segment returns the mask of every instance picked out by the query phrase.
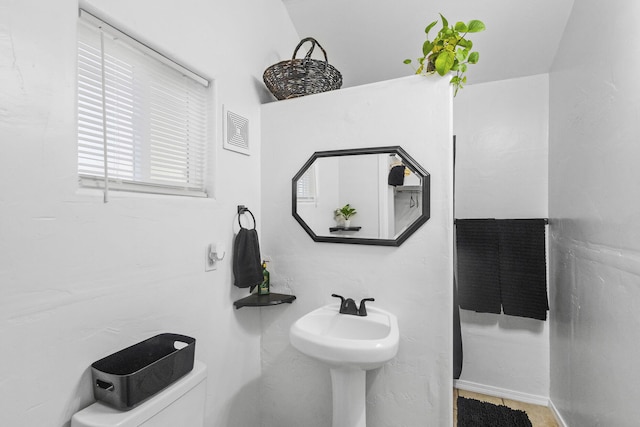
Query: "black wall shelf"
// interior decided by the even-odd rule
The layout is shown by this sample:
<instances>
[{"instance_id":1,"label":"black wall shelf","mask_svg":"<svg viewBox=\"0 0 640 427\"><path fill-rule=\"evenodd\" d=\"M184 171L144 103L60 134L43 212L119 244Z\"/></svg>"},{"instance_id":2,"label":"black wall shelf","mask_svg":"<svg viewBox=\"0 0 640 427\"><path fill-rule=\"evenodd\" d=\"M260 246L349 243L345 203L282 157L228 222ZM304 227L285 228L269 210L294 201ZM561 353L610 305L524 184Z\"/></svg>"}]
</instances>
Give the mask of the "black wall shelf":
<instances>
[{"instance_id":1,"label":"black wall shelf","mask_svg":"<svg viewBox=\"0 0 640 427\"><path fill-rule=\"evenodd\" d=\"M260 307L273 305L277 305L285 303L292 303L297 297L293 295L282 294L276 293L271 293L267 295L252 294L246 297L236 301L234 303L235 308L238 309L244 307Z\"/></svg>"},{"instance_id":2,"label":"black wall shelf","mask_svg":"<svg viewBox=\"0 0 640 427\"><path fill-rule=\"evenodd\" d=\"M330 232L345 231L358 231L362 228L358 226L356 227L331 227L329 228Z\"/></svg>"}]
</instances>

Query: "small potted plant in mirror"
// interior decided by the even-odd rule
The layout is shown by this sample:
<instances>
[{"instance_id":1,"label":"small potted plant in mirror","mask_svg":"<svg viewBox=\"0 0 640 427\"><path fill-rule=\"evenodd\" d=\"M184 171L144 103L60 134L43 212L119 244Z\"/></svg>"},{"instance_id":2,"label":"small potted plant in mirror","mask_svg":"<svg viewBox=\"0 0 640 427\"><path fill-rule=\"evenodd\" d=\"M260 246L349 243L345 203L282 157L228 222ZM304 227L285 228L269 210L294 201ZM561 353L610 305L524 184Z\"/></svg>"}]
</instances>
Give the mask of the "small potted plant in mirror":
<instances>
[{"instance_id":1,"label":"small potted plant in mirror","mask_svg":"<svg viewBox=\"0 0 640 427\"><path fill-rule=\"evenodd\" d=\"M485 30L485 24L479 20L472 20L467 23L459 22L450 26L446 18L440 13L442 27L432 41L429 37L429 32L437 24L438 20L432 22L425 28L426 40L423 44L422 49L423 56L417 59L419 65L414 74L423 75L429 75L437 72L440 76L444 76L450 72L456 72L450 81L454 88L454 97L467 81L465 73L469 64L476 64L479 59L479 52L471 50L473 46L472 41L466 38L467 34L480 32ZM404 64L412 64L412 59L405 59Z\"/></svg>"},{"instance_id":2,"label":"small potted plant in mirror","mask_svg":"<svg viewBox=\"0 0 640 427\"><path fill-rule=\"evenodd\" d=\"M349 203L340 208L336 209L334 212L334 217L339 221L340 221L342 226L346 228L350 228L350 219L357 213L356 209L351 207Z\"/></svg>"}]
</instances>

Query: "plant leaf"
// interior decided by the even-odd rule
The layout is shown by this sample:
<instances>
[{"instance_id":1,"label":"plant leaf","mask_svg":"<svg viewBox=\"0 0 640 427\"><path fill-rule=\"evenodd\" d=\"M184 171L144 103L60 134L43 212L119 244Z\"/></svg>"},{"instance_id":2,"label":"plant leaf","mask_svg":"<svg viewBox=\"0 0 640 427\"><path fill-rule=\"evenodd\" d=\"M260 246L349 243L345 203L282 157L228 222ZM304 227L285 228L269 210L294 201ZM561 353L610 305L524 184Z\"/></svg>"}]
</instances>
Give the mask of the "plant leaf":
<instances>
[{"instance_id":1,"label":"plant leaf","mask_svg":"<svg viewBox=\"0 0 640 427\"><path fill-rule=\"evenodd\" d=\"M429 24L425 29L425 33L428 34L431 29L437 24L437 20Z\"/></svg>"},{"instance_id":2,"label":"plant leaf","mask_svg":"<svg viewBox=\"0 0 640 427\"><path fill-rule=\"evenodd\" d=\"M443 76L449 72L454 64L455 58L455 53L447 50L443 50L436 59L435 64L435 68L439 75Z\"/></svg>"},{"instance_id":3,"label":"plant leaf","mask_svg":"<svg viewBox=\"0 0 640 427\"><path fill-rule=\"evenodd\" d=\"M469 52L465 49L458 49L455 56L457 61L462 62L466 59Z\"/></svg>"},{"instance_id":4,"label":"plant leaf","mask_svg":"<svg viewBox=\"0 0 640 427\"><path fill-rule=\"evenodd\" d=\"M402 62L405 64L411 64L412 60L410 59L406 59Z\"/></svg>"},{"instance_id":5,"label":"plant leaf","mask_svg":"<svg viewBox=\"0 0 640 427\"><path fill-rule=\"evenodd\" d=\"M440 14L442 21L443 28L447 28L449 25L447 20L440 12Z\"/></svg>"},{"instance_id":6,"label":"plant leaf","mask_svg":"<svg viewBox=\"0 0 640 427\"><path fill-rule=\"evenodd\" d=\"M470 33L474 33L483 31L486 29L485 25L482 21L478 20L473 20L468 23L468 32Z\"/></svg>"},{"instance_id":7,"label":"plant leaf","mask_svg":"<svg viewBox=\"0 0 640 427\"><path fill-rule=\"evenodd\" d=\"M423 55L427 56L430 53L433 48L433 43L428 40L424 42L423 45L422 49Z\"/></svg>"},{"instance_id":8,"label":"plant leaf","mask_svg":"<svg viewBox=\"0 0 640 427\"><path fill-rule=\"evenodd\" d=\"M479 52L471 52L468 59L468 62L472 64L476 64L478 62L479 58Z\"/></svg>"},{"instance_id":9,"label":"plant leaf","mask_svg":"<svg viewBox=\"0 0 640 427\"><path fill-rule=\"evenodd\" d=\"M473 44L471 40L468 40L464 38L460 38L458 41L458 45L462 47L467 48L468 50L472 48Z\"/></svg>"},{"instance_id":10,"label":"plant leaf","mask_svg":"<svg viewBox=\"0 0 640 427\"><path fill-rule=\"evenodd\" d=\"M455 24L455 30L462 33L468 32L468 28L466 24L464 22L460 22L460 21Z\"/></svg>"}]
</instances>

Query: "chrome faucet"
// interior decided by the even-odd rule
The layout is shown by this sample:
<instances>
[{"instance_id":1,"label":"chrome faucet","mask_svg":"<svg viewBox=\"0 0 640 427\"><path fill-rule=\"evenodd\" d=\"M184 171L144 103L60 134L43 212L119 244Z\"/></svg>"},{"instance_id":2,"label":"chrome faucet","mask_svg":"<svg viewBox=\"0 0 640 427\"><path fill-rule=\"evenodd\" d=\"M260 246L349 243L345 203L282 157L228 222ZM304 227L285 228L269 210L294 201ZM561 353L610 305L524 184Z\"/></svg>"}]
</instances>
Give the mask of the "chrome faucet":
<instances>
[{"instance_id":1,"label":"chrome faucet","mask_svg":"<svg viewBox=\"0 0 640 427\"><path fill-rule=\"evenodd\" d=\"M375 298L366 298L361 300L359 308L357 307L355 301L351 298L345 299L342 295L332 294L332 297L341 298L340 312L342 314L346 314L360 316L367 316L367 313L365 303L367 301L375 301Z\"/></svg>"}]
</instances>

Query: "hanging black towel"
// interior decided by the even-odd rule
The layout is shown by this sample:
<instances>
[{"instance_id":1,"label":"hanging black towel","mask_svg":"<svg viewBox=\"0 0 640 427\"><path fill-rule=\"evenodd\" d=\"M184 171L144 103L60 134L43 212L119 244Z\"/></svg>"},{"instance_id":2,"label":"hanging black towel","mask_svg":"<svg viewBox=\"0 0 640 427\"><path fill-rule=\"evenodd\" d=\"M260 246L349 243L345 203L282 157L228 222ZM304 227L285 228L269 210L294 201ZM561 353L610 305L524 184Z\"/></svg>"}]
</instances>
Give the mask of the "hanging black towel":
<instances>
[{"instance_id":1,"label":"hanging black towel","mask_svg":"<svg viewBox=\"0 0 640 427\"><path fill-rule=\"evenodd\" d=\"M504 314L542 320L546 320L548 308L546 272L545 219L511 219L509 220L497 220L499 231L499 253L500 281L502 300L502 305Z\"/></svg>"},{"instance_id":2,"label":"hanging black towel","mask_svg":"<svg viewBox=\"0 0 640 427\"><path fill-rule=\"evenodd\" d=\"M263 278L260 251L258 239L258 235L256 229L249 229L241 227L234 241L233 256L233 266L234 282L235 286L242 288L250 287L251 290L262 282Z\"/></svg>"},{"instance_id":3,"label":"hanging black towel","mask_svg":"<svg viewBox=\"0 0 640 427\"><path fill-rule=\"evenodd\" d=\"M456 223L457 269L458 300L460 308L479 312L494 313L501 313L501 303L498 256L498 229L495 219L457 219Z\"/></svg>"},{"instance_id":4,"label":"hanging black towel","mask_svg":"<svg viewBox=\"0 0 640 427\"><path fill-rule=\"evenodd\" d=\"M405 165L396 165L398 166L393 166L390 170L388 177L388 185L395 186L401 186L404 184L405 172Z\"/></svg>"}]
</instances>

